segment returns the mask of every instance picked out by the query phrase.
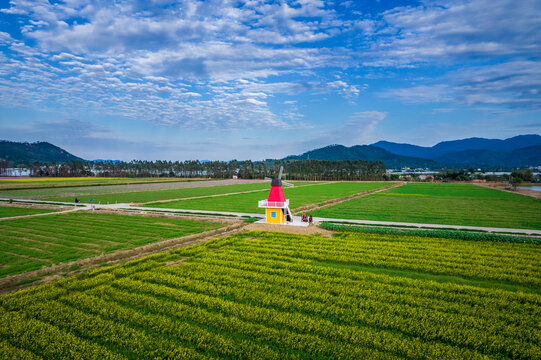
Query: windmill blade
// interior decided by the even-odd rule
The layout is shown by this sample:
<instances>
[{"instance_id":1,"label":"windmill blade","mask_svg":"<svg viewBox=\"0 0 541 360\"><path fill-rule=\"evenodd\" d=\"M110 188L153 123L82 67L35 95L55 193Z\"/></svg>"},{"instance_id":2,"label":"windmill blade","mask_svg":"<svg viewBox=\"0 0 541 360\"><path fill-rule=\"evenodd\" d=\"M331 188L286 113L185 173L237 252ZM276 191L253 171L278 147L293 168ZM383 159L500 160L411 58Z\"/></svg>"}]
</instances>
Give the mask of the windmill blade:
<instances>
[{"instance_id":1,"label":"windmill blade","mask_svg":"<svg viewBox=\"0 0 541 360\"><path fill-rule=\"evenodd\" d=\"M283 184L289 187L294 187L294 184L289 183L284 181L282 181L282 185Z\"/></svg>"},{"instance_id":2,"label":"windmill blade","mask_svg":"<svg viewBox=\"0 0 541 360\"><path fill-rule=\"evenodd\" d=\"M264 176L264 180L271 181L272 179L273 178L265 177Z\"/></svg>"},{"instance_id":3,"label":"windmill blade","mask_svg":"<svg viewBox=\"0 0 541 360\"><path fill-rule=\"evenodd\" d=\"M283 166L280 166L279 175L278 174L278 179L281 179L283 171Z\"/></svg>"}]
</instances>

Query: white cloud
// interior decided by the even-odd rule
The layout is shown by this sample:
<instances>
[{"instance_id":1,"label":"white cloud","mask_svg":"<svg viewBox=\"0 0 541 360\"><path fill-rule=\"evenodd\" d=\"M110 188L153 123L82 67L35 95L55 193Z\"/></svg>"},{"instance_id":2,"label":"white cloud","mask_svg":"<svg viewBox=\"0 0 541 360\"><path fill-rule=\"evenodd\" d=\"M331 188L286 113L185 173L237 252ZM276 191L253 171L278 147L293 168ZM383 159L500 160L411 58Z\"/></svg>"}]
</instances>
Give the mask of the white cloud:
<instances>
[{"instance_id":1,"label":"white cloud","mask_svg":"<svg viewBox=\"0 0 541 360\"><path fill-rule=\"evenodd\" d=\"M432 86L422 85L406 88L391 89L380 94L382 96L410 103L433 103L448 102L452 100L452 98L450 94L451 90L447 85L441 84Z\"/></svg>"},{"instance_id":2,"label":"white cloud","mask_svg":"<svg viewBox=\"0 0 541 360\"><path fill-rule=\"evenodd\" d=\"M352 114L349 118L343 125L337 126L330 130L322 131L313 139L305 143L306 147L323 146L335 143L349 146L367 144L374 142L376 139L372 138L379 123L383 121L387 116L387 112L375 111L363 111Z\"/></svg>"},{"instance_id":3,"label":"white cloud","mask_svg":"<svg viewBox=\"0 0 541 360\"><path fill-rule=\"evenodd\" d=\"M120 2L71 0L56 4L48 1L11 0L4 13L23 15L27 19L22 40L13 40L9 34L0 32L0 41L9 45L12 53L8 62L0 63L0 75L10 74L0 81L0 104L10 107L23 106L46 110L61 107L148 120L161 124L189 127L215 127L232 128L252 126L282 127L296 115L272 111L264 99L277 93L292 94L323 88L320 81L301 80L297 82L269 81L270 77L295 73L340 64L344 59L342 51L310 46L312 42L332 36L353 25L340 19L323 1L299 0L294 4L251 1L240 5L233 1L156 1L152 3L130 0ZM339 89L343 96L358 94L357 86L348 85Z\"/></svg>"},{"instance_id":4,"label":"white cloud","mask_svg":"<svg viewBox=\"0 0 541 360\"><path fill-rule=\"evenodd\" d=\"M293 120L298 127L303 116L299 108L278 111L271 106L278 95L319 94L335 93L347 99L359 98L367 86L349 74L357 72L368 78L371 74L358 66L362 63L370 67L413 67L425 64L451 64L455 70L448 75L417 82L410 86L384 91L385 96L409 102L456 102L472 105L486 104L538 108L540 87L538 58L540 51L540 5L532 0L515 2L504 0L425 1L422 6L396 8L379 15L357 14L354 20L335 11L333 4L317 0L300 0L293 2L248 1L241 3L231 0L199 1L104 1L69 0L52 3L46 0L11 0L8 8L0 10L20 22L23 34L0 33L0 91L0 104L6 107L32 107L43 110L85 111L151 121L160 124L190 128L208 128L287 127ZM337 68L342 70L340 78L332 78Z\"/></svg>"},{"instance_id":5,"label":"white cloud","mask_svg":"<svg viewBox=\"0 0 541 360\"><path fill-rule=\"evenodd\" d=\"M450 72L434 81L441 83L433 85L422 85L405 88L391 89L380 94L385 97L396 99L411 103L432 103L455 102L465 105L502 105L512 107L517 107L537 109L541 109L541 98L538 93L541 88L541 65L534 61L512 61L494 65L466 67Z\"/></svg>"},{"instance_id":6,"label":"white cloud","mask_svg":"<svg viewBox=\"0 0 541 360\"><path fill-rule=\"evenodd\" d=\"M534 0L515 1L511 0L428 0L418 7L398 7L384 13L378 22L379 30L375 30L371 49L368 53L373 59L364 61L365 66L406 66L431 61L451 62L457 59L471 59L477 57L494 58L500 56L538 56L541 51L541 44L538 40L541 35L541 4Z\"/></svg>"}]
</instances>

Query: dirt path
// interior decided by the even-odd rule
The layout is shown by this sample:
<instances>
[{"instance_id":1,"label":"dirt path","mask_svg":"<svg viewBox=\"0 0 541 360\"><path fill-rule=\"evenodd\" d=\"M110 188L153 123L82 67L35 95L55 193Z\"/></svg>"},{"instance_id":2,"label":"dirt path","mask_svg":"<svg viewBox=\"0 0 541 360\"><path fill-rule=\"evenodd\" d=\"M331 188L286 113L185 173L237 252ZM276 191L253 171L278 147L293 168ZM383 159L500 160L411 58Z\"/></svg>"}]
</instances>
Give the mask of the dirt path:
<instances>
[{"instance_id":1,"label":"dirt path","mask_svg":"<svg viewBox=\"0 0 541 360\"><path fill-rule=\"evenodd\" d=\"M359 193L345 197L341 198L332 199L324 202L313 204L306 205L292 210L293 214L297 214L301 212L307 212L314 211L326 207L339 204L352 199L361 197L380 192L404 185L406 182L395 184L387 187L370 190Z\"/></svg>"},{"instance_id":2,"label":"dirt path","mask_svg":"<svg viewBox=\"0 0 541 360\"><path fill-rule=\"evenodd\" d=\"M0 294L5 293L13 292L26 287L34 286L57 280L61 278L76 275L98 267L114 265L141 258L155 253L169 251L182 247L190 246L216 238L233 234L244 230L246 223L239 221L221 228L208 231L201 233L162 241L131 249L74 261L50 266L37 270L5 277L0 279ZM25 284L19 284L22 282L29 282Z\"/></svg>"},{"instance_id":3,"label":"dirt path","mask_svg":"<svg viewBox=\"0 0 541 360\"><path fill-rule=\"evenodd\" d=\"M245 191L228 193L220 194L207 195L192 197L185 198L169 199L153 201L144 203L136 204L137 206L144 205L160 203L164 203L178 201L191 200L196 199L209 198L225 196L240 194L252 193L257 192L269 192L269 187L264 189L251 190ZM329 184L329 182L325 182L323 183L304 185L295 186L295 188L298 188L312 186L316 186Z\"/></svg>"}]
</instances>

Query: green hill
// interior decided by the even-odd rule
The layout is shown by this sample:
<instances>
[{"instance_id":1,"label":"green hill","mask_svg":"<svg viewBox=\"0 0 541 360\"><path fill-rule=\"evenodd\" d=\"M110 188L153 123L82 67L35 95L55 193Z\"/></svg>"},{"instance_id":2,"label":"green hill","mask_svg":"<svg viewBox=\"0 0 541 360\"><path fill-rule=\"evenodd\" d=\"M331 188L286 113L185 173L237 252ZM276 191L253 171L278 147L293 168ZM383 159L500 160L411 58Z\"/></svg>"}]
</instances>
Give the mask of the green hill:
<instances>
[{"instance_id":1,"label":"green hill","mask_svg":"<svg viewBox=\"0 0 541 360\"><path fill-rule=\"evenodd\" d=\"M393 154L383 149L374 146L366 145L359 145L348 147L341 145L332 145L325 147L309 151L299 155L291 155L282 160L311 160L346 161L348 160L383 161L387 169L397 169L405 167L414 168L425 168L438 169L443 167L441 164L433 160L399 155Z\"/></svg>"},{"instance_id":2,"label":"green hill","mask_svg":"<svg viewBox=\"0 0 541 360\"><path fill-rule=\"evenodd\" d=\"M532 146L514 150L510 152L500 152L489 150L470 150L448 153L435 159L443 163L466 167L471 166L487 168L510 168L531 167L541 165L541 146Z\"/></svg>"},{"instance_id":3,"label":"green hill","mask_svg":"<svg viewBox=\"0 0 541 360\"><path fill-rule=\"evenodd\" d=\"M24 164L29 165L35 162L43 163L52 162L60 163L69 161L80 160L84 160L58 147L47 142L26 143L6 141L0 141L0 159L8 159L10 166L16 166L20 164Z\"/></svg>"}]
</instances>

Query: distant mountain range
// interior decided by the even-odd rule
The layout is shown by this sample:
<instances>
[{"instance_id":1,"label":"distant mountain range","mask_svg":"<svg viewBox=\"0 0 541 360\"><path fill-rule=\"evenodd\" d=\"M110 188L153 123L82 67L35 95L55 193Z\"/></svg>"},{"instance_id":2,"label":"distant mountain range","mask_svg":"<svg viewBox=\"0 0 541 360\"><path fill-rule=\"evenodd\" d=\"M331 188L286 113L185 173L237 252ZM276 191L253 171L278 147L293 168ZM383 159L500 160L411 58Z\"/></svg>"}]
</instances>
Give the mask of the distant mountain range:
<instances>
[{"instance_id":1,"label":"distant mountain range","mask_svg":"<svg viewBox=\"0 0 541 360\"><path fill-rule=\"evenodd\" d=\"M301 155L295 156L288 156L282 160L320 160L335 161L340 160L344 161L348 160L383 161L387 168L400 168L406 166L413 168L440 168L441 164L433 160L415 157L394 154L384 149L369 145L359 145L348 147L341 145L330 145L325 147L309 151Z\"/></svg>"},{"instance_id":2,"label":"distant mountain range","mask_svg":"<svg viewBox=\"0 0 541 360\"><path fill-rule=\"evenodd\" d=\"M59 163L77 160L84 160L54 145L47 142L24 143L7 141L0 141L0 159L7 159L11 166L16 166L19 164L32 164L35 162L45 163L46 162L54 162Z\"/></svg>"},{"instance_id":3,"label":"distant mountain range","mask_svg":"<svg viewBox=\"0 0 541 360\"><path fill-rule=\"evenodd\" d=\"M431 147L427 147L382 141L369 145L357 145L349 147L341 145L330 145L322 148L311 150L300 155L291 155L282 160L326 160L330 161L345 160L383 161L388 169L399 169L404 167L437 169L450 168L462 168L507 169L525 167L541 166L541 135L520 135L505 140L476 138L441 142ZM48 142L24 143L5 141L0 141L0 159L8 159L11 165L54 162L59 163L82 159ZM112 161L110 160L94 160L98 161Z\"/></svg>"},{"instance_id":4,"label":"distant mountain range","mask_svg":"<svg viewBox=\"0 0 541 360\"><path fill-rule=\"evenodd\" d=\"M541 145L541 136L537 135L521 135L503 140L496 139L474 138L441 142L431 147L425 147L407 144L389 142L387 141L380 141L370 145L384 149L394 154L437 160L451 153L473 150L487 150L502 153L508 153L518 149Z\"/></svg>"},{"instance_id":5,"label":"distant mountain range","mask_svg":"<svg viewBox=\"0 0 541 360\"><path fill-rule=\"evenodd\" d=\"M359 145L348 147L341 145L333 145L309 151L300 155L287 156L284 160L296 159L329 160L364 160L371 161L380 160L384 162L387 168L399 169L404 167L437 169L444 168L458 168L473 167L478 168L501 169L535 166L541 166L541 135L521 135L503 140L495 139L473 138L441 142L431 147L427 147L382 141L369 145Z\"/></svg>"}]
</instances>

